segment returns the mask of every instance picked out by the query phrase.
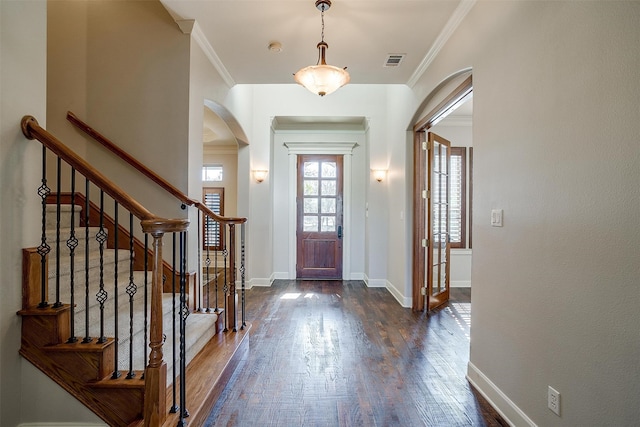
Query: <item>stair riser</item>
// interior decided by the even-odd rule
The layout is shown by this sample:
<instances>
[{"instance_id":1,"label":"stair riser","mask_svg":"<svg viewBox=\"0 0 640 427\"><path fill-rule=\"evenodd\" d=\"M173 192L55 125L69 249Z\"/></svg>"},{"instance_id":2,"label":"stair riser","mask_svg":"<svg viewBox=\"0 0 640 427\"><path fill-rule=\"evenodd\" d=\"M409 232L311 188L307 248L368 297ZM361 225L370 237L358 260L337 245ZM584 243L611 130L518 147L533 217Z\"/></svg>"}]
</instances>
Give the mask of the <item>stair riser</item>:
<instances>
[{"instance_id":1,"label":"stair riser","mask_svg":"<svg viewBox=\"0 0 640 427\"><path fill-rule=\"evenodd\" d=\"M45 229L49 230L55 230L58 223L57 212L57 206L55 205L46 205ZM63 227L71 227L71 220L72 214L70 205L60 205L60 217L59 224ZM77 229L79 227L82 207L75 204L74 222Z\"/></svg>"},{"instance_id":2,"label":"stair riser","mask_svg":"<svg viewBox=\"0 0 640 427\"><path fill-rule=\"evenodd\" d=\"M87 237L85 232L86 227L74 229L74 235L77 240L77 245L74 250L75 255L85 255L87 243ZM71 229L60 229L60 253L62 257L68 257L71 251L67 243L71 235ZM50 246L49 259L54 259L56 255L57 251L56 243L57 239L57 230L46 230L46 243ZM99 228L94 227L90 227L88 239L89 245L89 251L99 250L99 244L96 238Z\"/></svg>"},{"instance_id":3,"label":"stair riser","mask_svg":"<svg viewBox=\"0 0 640 427\"><path fill-rule=\"evenodd\" d=\"M99 290L100 278L102 273L102 282L105 289L108 293L114 288L115 278L115 263L111 262L104 265L101 274L99 264L88 268L90 289L89 294L94 295ZM86 278L84 262L80 263L77 262L74 269L74 286L76 298L79 293L84 294L85 290ZM64 269L59 277L60 297L63 302L70 300L70 291L71 275L70 271ZM129 264L129 260L123 260L118 263L118 287L121 292L128 285L130 273ZM49 299L55 298L56 284L57 282L55 274L48 277L49 289ZM134 282L140 287L144 280L140 275L145 273L134 271ZM148 275L148 281L152 280L150 272Z\"/></svg>"},{"instance_id":4,"label":"stair riser","mask_svg":"<svg viewBox=\"0 0 640 427\"><path fill-rule=\"evenodd\" d=\"M216 332L216 314L192 314L187 317L186 353L188 362ZM144 369L147 360L148 350L148 337L147 341L147 347L144 346L145 333L144 302L141 295L134 298L133 339L134 370ZM127 298L123 303L119 301L118 334L118 365L120 370L129 370L130 338L130 332L129 303ZM165 295L163 306L163 332L166 337L164 348L165 360L168 366L173 366L173 341L174 332L173 303L170 295ZM115 326L113 304L109 308L105 308L104 315L104 335L108 337L115 337ZM89 328L89 337L96 338L100 336L100 313L98 308L90 309ZM84 309L75 315L74 328L74 334L80 341L86 334ZM175 326L175 331L178 336L180 318L179 309L176 307ZM179 340L176 344L176 352L179 352ZM179 304L179 298L176 298L176 304ZM147 317L147 323L151 319Z\"/></svg>"}]
</instances>

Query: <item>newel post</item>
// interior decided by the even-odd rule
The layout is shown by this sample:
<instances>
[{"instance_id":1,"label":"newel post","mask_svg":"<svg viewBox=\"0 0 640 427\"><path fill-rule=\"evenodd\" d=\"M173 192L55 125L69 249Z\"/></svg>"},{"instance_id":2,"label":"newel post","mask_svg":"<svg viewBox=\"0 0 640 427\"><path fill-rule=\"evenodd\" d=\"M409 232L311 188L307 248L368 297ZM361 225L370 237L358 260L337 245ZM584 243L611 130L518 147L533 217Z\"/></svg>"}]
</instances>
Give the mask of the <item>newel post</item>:
<instances>
[{"instance_id":1,"label":"newel post","mask_svg":"<svg viewBox=\"0 0 640 427\"><path fill-rule=\"evenodd\" d=\"M167 391L167 368L166 363L163 359L163 327L162 304L163 282L163 259L162 255L163 235L167 232L185 231L188 227L188 220L159 220L142 220L142 227L143 231L152 235L153 239L153 258L151 264L152 272L151 305L149 340L150 351L148 364L145 370L144 421L145 427L153 427L162 425L167 416L166 395Z\"/></svg>"}]
</instances>

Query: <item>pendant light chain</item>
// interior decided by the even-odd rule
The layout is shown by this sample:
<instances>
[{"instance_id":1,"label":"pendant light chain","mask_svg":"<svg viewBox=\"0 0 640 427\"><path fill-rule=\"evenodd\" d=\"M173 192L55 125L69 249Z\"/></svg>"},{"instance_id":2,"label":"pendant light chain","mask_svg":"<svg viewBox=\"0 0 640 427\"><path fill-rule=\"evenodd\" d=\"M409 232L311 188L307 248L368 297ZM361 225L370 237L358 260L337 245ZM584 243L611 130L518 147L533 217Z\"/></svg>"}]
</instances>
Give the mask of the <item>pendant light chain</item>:
<instances>
[{"instance_id":1,"label":"pendant light chain","mask_svg":"<svg viewBox=\"0 0 640 427\"><path fill-rule=\"evenodd\" d=\"M321 30L321 42L324 42L324 30L325 26L324 21L324 17L325 5L322 5L321 12L321 23L322 21Z\"/></svg>"}]
</instances>

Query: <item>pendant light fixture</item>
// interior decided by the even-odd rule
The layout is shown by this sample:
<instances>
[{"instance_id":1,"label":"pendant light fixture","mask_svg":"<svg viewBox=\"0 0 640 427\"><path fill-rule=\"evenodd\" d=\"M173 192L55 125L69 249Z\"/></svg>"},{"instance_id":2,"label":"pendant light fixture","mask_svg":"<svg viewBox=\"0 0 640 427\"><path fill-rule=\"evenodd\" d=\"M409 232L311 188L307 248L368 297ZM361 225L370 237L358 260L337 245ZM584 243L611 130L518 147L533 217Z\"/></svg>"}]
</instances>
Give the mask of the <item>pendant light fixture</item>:
<instances>
[{"instance_id":1,"label":"pendant light fixture","mask_svg":"<svg viewBox=\"0 0 640 427\"><path fill-rule=\"evenodd\" d=\"M322 25L321 40L317 45L318 51L318 60L317 64L303 68L294 74L295 81L306 88L310 91L321 96L329 94L350 82L350 77L345 67L341 68L326 64L325 56L328 45L324 40L324 12L330 8L331 4L331 0L316 0L315 5L321 12Z\"/></svg>"}]
</instances>

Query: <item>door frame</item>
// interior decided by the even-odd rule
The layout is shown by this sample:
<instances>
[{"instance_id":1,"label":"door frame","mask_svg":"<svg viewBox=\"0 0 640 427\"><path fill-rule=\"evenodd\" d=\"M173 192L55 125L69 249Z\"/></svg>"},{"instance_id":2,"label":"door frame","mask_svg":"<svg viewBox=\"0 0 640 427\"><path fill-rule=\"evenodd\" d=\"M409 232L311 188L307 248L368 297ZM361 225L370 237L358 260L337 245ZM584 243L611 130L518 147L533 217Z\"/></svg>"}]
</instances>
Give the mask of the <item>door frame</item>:
<instances>
[{"instance_id":1,"label":"door frame","mask_svg":"<svg viewBox=\"0 0 640 427\"><path fill-rule=\"evenodd\" d=\"M413 188L413 213L412 272L412 311L423 311L427 308L426 299L426 276L427 272L426 259L426 247L422 244L428 237L426 228L427 214L423 194L426 194L427 176L428 169L427 165L428 155L423 142L426 142L426 134L443 116L450 108L470 93L473 89L472 76L469 76L441 102L413 126L414 141L413 158L414 171Z\"/></svg>"},{"instance_id":2,"label":"door frame","mask_svg":"<svg viewBox=\"0 0 640 427\"><path fill-rule=\"evenodd\" d=\"M351 226L352 196L351 192L352 172L352 159L353 151L358 144L352 141L350 142L285 142L289 156L289 186L288 197L289 231L289 264L288 273L290 281L296 279L297 246L296 233L297 201L297 156L301 154L318 154L343 155L343 259L342 280L349 280L351 275Z\"/></svg>"}]
</instances>

